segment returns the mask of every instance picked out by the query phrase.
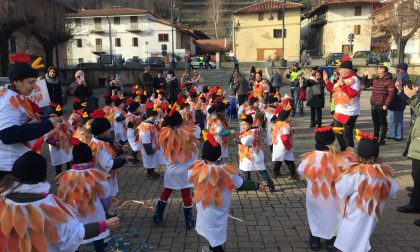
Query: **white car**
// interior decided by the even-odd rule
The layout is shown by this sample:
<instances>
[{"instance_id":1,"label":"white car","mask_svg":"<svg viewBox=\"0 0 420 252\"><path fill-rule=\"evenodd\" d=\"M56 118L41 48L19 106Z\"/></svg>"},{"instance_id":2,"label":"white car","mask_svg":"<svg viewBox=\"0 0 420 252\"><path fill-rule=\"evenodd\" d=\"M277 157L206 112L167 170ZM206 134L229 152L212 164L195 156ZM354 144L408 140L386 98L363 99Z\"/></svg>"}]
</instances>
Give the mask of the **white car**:
<instances>
[{"instance_id":1,"label":"white car","mask_svg":"<svg viewBox=\"0 0 420 252\"><path fill-rule=\"evenodd\" d=\"M194 69L201 69L205 68L205 64L204 62L200 62L200 58L198 57L193 57L191 63L191 67ZM209 64L211 69L215 69L216 67L216 63L212 61L210 61Z\"/></svg>"}]
</instances>

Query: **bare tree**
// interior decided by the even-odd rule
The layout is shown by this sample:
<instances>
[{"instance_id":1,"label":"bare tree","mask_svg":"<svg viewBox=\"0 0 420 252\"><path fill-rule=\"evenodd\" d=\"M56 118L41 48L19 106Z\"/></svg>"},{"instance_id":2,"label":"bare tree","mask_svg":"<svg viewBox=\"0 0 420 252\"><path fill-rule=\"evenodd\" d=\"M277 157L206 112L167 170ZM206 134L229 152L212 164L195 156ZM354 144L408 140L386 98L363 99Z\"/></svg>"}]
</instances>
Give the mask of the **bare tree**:
<instances>
[{"instance_id":1,"label":"bare tree","mask_svg":"<svg viewBox=\"0 0 420 252\"><path fill-rule=\"evenodd\" d=\"M375 30L382 32L391 37L397 45L399 55L398 62L404 62L404 54L407 43L416 34L420 27L420 0L389 0L374 8L373 13L373 26Z\"/></svg>"},{"instance_id":2,"label":"bare tree","mask_svg":"<svg viewBox=\"0 0 420 252\"><path fill-rule=\"evenodd\" d=\"M47 10L41 15L37 15L39 16L34 23L30 28L30 34L32 34L42 46L45 54L45 60L48 66L53 65L53 51L55 47L68 41L73 37L73 31L68 24L67 26L65 17L66 13L66 6L54 0L41 0L43 1L38 1L38 3L40 10Z\"/></svg>"},{"instance_id":3,"label":"bare tree","mask_svg":"<svg viewBox=\"0 0 420 252\"><path fill-rule=\"evenodd\" d=\"M0 61L1 75L6 77L9 67L9 42L10 38L15 31L25 26L29 23L34 22L34 18L29 10L35 5L30 2L32 1L18 0L1 0L0 3Z\"/></svg>"},{"instance_id":4,"label":"bare tree","mask_svg":"<svg viewBox=\"0 0 420 252\"><path fill-rule=\"evenodd\" d=\"M217 39L219 38L218 33L219 23L222 17L223 8L224 2L224 0L208 0L207 4L208 10L208 15L214 29L216 38Z\"/></svg>"}]
</instances>

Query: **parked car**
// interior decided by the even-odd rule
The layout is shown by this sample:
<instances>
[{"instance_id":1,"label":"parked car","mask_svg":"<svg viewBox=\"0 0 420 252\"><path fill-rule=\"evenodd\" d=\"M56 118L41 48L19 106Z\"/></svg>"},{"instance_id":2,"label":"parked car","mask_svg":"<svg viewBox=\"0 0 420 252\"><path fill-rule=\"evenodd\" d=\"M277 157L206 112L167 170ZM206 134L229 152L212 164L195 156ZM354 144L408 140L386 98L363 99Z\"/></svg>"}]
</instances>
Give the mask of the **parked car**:
<instances>
[{"instance_id":1,"label":"parked car","mask_svg":"<svg viewBox=\"0 0 420 252\"><path fill-rule=\"evenodd\" d=\"M193 57L191 63L191 67L194 69L203 69L204 67L205 62L204 64L204 62L200 62L200 61L199 57ZM209 64L211 69L215 69L216 67L216 63L212 61L210 61Z\"/></svg>"},{"instance_id":2,"label":"parked car","mask_svg":"<svg viewBox=\"0 0 420 252\"><path fill-rule=\"evenodd\" d=\"M144 63L141 59L137 58L129 58L131 59L127 59L124 63L123 66L127 68L142 68L143 65L144 67Z\"/></svg>"},{"instance_id":3,"label":"parked car","mask_svg":"<svg viewBox=\"0 0 420 252\"><path fill-rule=\"evenodd\" d=\"M357 59L364 58L366 59L366 65L373 64L379 64L380 62L379 56L374 53L375 52L367 51L358 51L354 53L353 58L353 59Z\"/></svg>"},{"instance_id":4,"label":"parked car","mask_svg":"<svg viewBox=\"0 0 420 252\"><path fill-rule=\"evenodd\" d=\"M311 64L311 60L314 59L322 59L322 53L317 50L305 50L302 52L301 59L301 65L304 66L308 66Z\"/></svg>"},{"instance_id":5,"label":"parked car","mask_svg":"<svg viewBox=\"0 0 420 252\"><path fill-rule=\"evenodd\" d=\"M326 65L329 66L335 66L337 64L337 60L342 60L340 59L344 56L348 56L347 55L346 53L331 53L327 56L326 61Z\"/></svg>"},{"instance_id":6,"label":"parked car","mask_svg":"<svg viewBox=\"0 0 420 252\"><path fill-rule=\"evenodd\" d=\"M165 67L164 59L161 57L149 57L145 60L144 65L149 66L152 68L161 68Z\"/></svg>"},{"instance_id":7,"label":"parked car","mask_svg":"<svg viewBox=\"0 0 420 252\"><path fill-rule=\"evenodd\" d=\"M379 59L379 63L390 62L391 60L391 53L389 52L383 52L378 54Z\"/></svg>"},{"instance_id":8,"label":"parked car","mask_svg":"<svg viewBox=\"0 0 420 252\"><path fill-rule=\"evenodd\" d=\"M86 62L88 63L80 63L76 65L76 68L83 69L98 69L105 68L105 65L100 63Z\"/></svg>"}]
</instances>

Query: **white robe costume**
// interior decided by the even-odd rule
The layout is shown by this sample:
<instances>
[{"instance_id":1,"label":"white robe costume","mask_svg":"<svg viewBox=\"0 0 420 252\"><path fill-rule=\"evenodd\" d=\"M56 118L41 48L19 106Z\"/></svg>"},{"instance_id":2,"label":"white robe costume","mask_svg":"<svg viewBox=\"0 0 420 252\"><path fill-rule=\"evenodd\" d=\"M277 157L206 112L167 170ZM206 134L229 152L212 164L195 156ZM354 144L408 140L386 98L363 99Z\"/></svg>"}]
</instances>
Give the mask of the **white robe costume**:
<instances>
[{"instance_id":1,"label":"white robe costume","mask_svg":"<svg viewBox=\"0 0 420 252\"><path fill-rule=\"evenodd\" d=\"M289 141L292 146L292 141L293 131L288 123L279 121L274 125L273 126L272 138L271 142L273 143L272 160L273 161L279 161L283 162L285 160L289 161L293 161L295 160L293 151L292 150L288 150L285 146L283 140L288 141Z\"/></svg>"},{"instance_id":2,"label":"white robe costume","mask_svg":"<svg viewBox=\"0 0 420 252\"><path fill-rule=\"evenodd\" d=\"M16 125L19 126L31 121L35 122L39 122L41 120L38 120L32 116L29 115L34 112L30 109L28 112L21 104L16 108L11 105L11 100L17 100L18 98L21 100L26 100L27 98L9 89L3 88L5 87L0 87L0 130L2 130ZM21 143L5 144L0 140L0 171L11 171L13 165L17 158L21 156L25 153L32 150L33 144L35 143L36 139L25 143Z\"/></svg>"},{"instance_id":3,"label":"white robe costume","mask_svg":"<svg viewBox=\"0 0 420 252\"><path fill-rule=\"evenodd\" d=\"M209 119L207 127L209 132L213 135L216 140L220 145L222 150L222 153L221 158L228 158L229 154L229 142L228 144L229 135L225 136L220 135L221 131L226 130L228 126L227 123L222 122L222 120L218 118L216 114L212 114Z\"/></svg>"},{"instance_id":4,"label":"white robe costume","mask_svg":"<svg viewBox=\"0 0 420 252\"><path fill-rule=\"evenodd\" d=\"M55 196L50 194L48 194L45 198L32 202L18 203L6 198L4 200L4 204L8 205L14 208L18 206L22 209L27 209L26 206L30 205L44 218L44 222L47 222L51 228L54 228L57 232L58 244L49 243L47 239L48 252L54 252L59 251L72 252L77 250L79 246L83 243L83 239L85 235L85 229L83 224L78 221L73 211L70 207ZM32 193L47 194L49 190L50 186L47 182L32 185L28 184L22 184L13 191L17 193ZM53 222L48 219L48 215L40 208L41 203L55 208L58 211L62 211L66 219L65 223L58 224ZM29 233L29 224L27 227L27 236ZM40 235L46 237L45 233ZM25 215L26 218L29 218Z\"/></svg>"},{"instance_id":5,"label":"white robe costume","mask_svg":"<svg viewBox=\"0 0 420 252\"><path fill-rule=\"evenodd\" d=\"M250 130L242 132L239 136L241 144L238 145L239 153L239 169L243 171L253 171L266 170L264 162L264 154L262 144L261 133L259 129L250 129Z\"/></svg>"},{"instance_id":6,"label":"white robe costume","mask_svg":"<svg viewBox=\"0 0 420 252\"><path fill-rule=\"evenodd\" d=\"M125 115L125 113L122 108L118 108L115 112L114 119L115 119L114 124L114 131L115 139L116 143L119 143L119 141L123 141L123 142L127 141L127 135L124 123L124 120L119 122L116 121L116 118L122 115Z\"/></svg>"},{"instance_id":7,"label":"white robe costume","mask_svg":"<svg viewBox=\"0 0 420 252\"><path fill-rule=\"evenodd\" d=\"M93 143L96 144L98 149L96 155L94 152L96 167L105 172L111 175L108 180L110 187L110 196L115 197L119 191L117 173L116 171L112 169L114 162L115 157L115 153L112 148L110 144L97 139L94 137L92 137L90 145L91 147Z\"/></svg>"},{"instance_id":8,"label":"white robe costume","mask_svg":"<svg viewBox=\"0 0 420 252\"><path fill-rule=\"evenodd\" d=\"M139 125L138 130L138 142L134 137L134 141L130 145L134 151L141 151L142 155L143 165L146 169L152 169L157 168L157 166L161 165L166 163L163 156L161 149L159 146L158 137L159 139L159 133L156 126L151 122L146 120ZM145 150L143 144L152 144L152 148L154 149L154 153L152 155L148 155ZM134 133L134 129L130 129L129 135L132 140Z\"/></svg>"},{"instance_id":9,"label":"white robe costume","mask_svg":"<svg viewBox=\"0 0 420 252\"><path fill-rule=\"evenodd\" d=\"M392 173L390 168L384 164L377 164L373 165L358 165L348 168L341 177L337 180L336 187L338 196L343 199L347 199L347 203L345 209L344 217L335 242L334 246L344 252L365 252L371 249L369 239L384 208L385 202L389 197L394 198L398 190L398 186L392 177ZM369 168L362 168L364 166Z\"/></svg>"},{"instance_id":10,"label":"white robe costume","mask_svg":"<svg viewBox=\"0 0 420 252\"><path fill-rule=\"evenodd\" d=\"M335 191L333 181L339 176L340 172L338 165L331 161L337 160L341 163L345 163L347 160L339 156L336 154L335 159L329 151L316 151L305 153L298 168L298 173L307 180L306 205L307 216L310 229L313 236L329 240L330 239L337 235L342 220L344 205L344 200L338 197Z\"/></svg>"}]
</instances>

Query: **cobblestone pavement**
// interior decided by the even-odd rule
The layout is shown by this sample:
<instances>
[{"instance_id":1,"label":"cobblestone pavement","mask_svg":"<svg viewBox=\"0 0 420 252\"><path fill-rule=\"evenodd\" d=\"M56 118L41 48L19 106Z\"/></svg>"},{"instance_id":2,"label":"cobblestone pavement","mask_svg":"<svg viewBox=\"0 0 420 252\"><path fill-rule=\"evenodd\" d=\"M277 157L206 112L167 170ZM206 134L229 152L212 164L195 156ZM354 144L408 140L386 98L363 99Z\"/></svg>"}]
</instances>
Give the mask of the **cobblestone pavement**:
<instances>
[{"instance_id":1,"label":"cobblestone pavement","mask_svg":"<svg viewBox=\"0 0 420 252\"><path fill-rule=\"evenodd\" d=\"M250 192L233 192L231 215L244 221L242 222L230 218L228 226L228 239L225 245L226 251L297 251L308 251L308 227L305 206L305 197L306 183L302 181L294 182L288 180L287 169L283 164L281 176L273 178L270 152L266 148L266 166L274 180L276 188L275 193L250 191ZM404 188L412 185L411 173L411 162L402 156L406 142L396 142L389 140L386 146L381 147L381 154L385 162L389 163L395 170L395 177L400 189L396 198L388 201L384 213L377 226L371 239L372 251L420 251L420 228L413 225L413 221L420 218L419 214L402 214L396 211L396 207L408 203L409 198ZM153 224L151 211L139 205L133 204L118 210L122 221L122 228L139 230L153 251L200 251L202 246L207 245L207 241L198 235L194 230L186 231L182 207L182 199L179 192L174 192L170 198L164 216L164 221L159 225ZM118 200L138 200L154 206L163 188L163 179L157 180L148 179L144 168L127 166L119 170L119 178L120 192L118 196ZM294 146L296 157L313 148L314 143L312 129L309 128L309 112L303 117L297 116L293 118L293 126L295 130ZM373 131L369 103L370 91L362 92L362 113L357 122L357 127L369 132ZM231 144L229 162L238 163L237 147ZM331 121L328 111L324 109L324 126ZM405 117L407 122L405 129L405 134L409 133L408 122L409 111L407 108ZM238 122L234 120L231 123L232 128L238 130ZM48 176L53 179L53 168ZM164 168L158 170L163 176ZM253 179L259 179L254 172ZM299 165L298 159L295 165Z\"/></svg>"}]
</instances>

